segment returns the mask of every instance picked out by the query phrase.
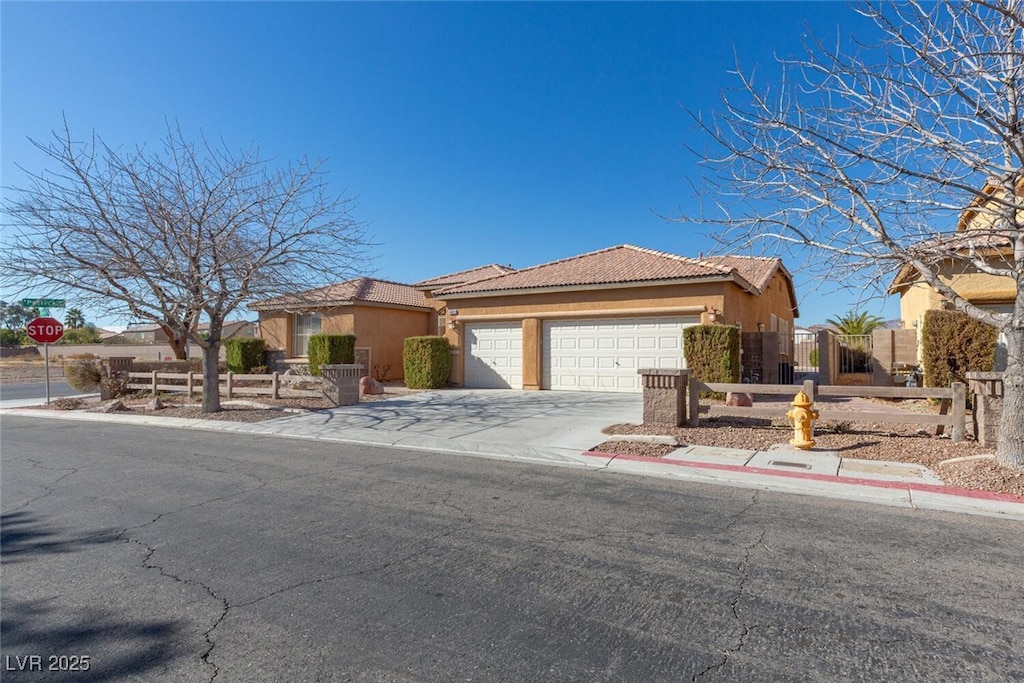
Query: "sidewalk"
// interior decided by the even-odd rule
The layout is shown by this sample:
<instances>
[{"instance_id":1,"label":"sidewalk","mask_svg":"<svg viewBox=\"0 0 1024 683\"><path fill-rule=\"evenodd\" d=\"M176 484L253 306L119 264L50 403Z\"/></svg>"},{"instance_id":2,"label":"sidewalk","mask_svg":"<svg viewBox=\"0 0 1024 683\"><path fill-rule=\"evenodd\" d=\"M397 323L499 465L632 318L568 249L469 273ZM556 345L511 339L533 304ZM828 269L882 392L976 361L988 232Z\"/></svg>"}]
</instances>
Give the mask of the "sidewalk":
<instances>
[{"instance_id":1,"label":"sidewalk","mask_svg":"<svg viewBox=\"0 0 1024 683\"><path fill-rule=\"evenodd\" d=\"M660 459L593 452L590 448L609 439L600 430L613 422L640 421L640 405L627 395L550 392L492 392L448 391L421 394L343 408L298 414L252 423L94 412L18 409L10 402L0 403L0 413L39 418L105 422L263 435L449 453L626 474L775 491L903 507L987 515L1024 521L1024 498L948 487L930 469L919 465L843 458L835 451L800 451L783 444L764 451L688 446Z\"/></svg>"}]
</instances>

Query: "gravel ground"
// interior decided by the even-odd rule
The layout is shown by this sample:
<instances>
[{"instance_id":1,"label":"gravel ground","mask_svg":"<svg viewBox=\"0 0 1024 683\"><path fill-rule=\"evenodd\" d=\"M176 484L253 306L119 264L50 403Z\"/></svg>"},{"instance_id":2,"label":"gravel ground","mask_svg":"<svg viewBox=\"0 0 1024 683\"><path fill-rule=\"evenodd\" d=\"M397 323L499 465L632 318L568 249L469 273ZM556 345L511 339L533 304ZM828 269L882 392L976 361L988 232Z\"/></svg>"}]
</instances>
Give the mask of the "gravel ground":
<instances>
[{"instance_id":1,"label":"gravel ground","mask_svg":"<svg viewBox=\"0 0 1024 683\"><path fill-rule=\"evenodd\" d=\"M971 439L956 445L949 440L899 424L848 424L830 425L825 423L815 432L816 448L837 451L842 457L923 464L936 472L947 485L1024 496L1024 469L996 464L991 449L983 448ZM612 425L604 431L609 434L662 434L676 437L680 443L757 450L788 442L793 431L781 421L720 417L703 420L702 426L695 428L656 428L639 425ZM221 413L203 414L197 400L190 401L178 396L163 397L165 407L158 411L160 416L253 422L280 417L286 411L307 411L331 408L325 399L314 398L223 401ZM19 383L42 381L43 363L15 360L0 361L0 382ZM640 442L618 441L596 444L593 450L661 458L675 448ZM388 383L382 396L362 396L361 401L385 400L413 392L401 385ZM103 408L97 398L76 406L60 398L52 403L53 408L97 410ZM148 407L149 396L122 400L126 410L137 413L152 412ZM925 404L906 402L897 406L903 410L924 411L934 409ZM51 379L59 372L59 366L50 365Z\"/></svg>"}]
</instances>

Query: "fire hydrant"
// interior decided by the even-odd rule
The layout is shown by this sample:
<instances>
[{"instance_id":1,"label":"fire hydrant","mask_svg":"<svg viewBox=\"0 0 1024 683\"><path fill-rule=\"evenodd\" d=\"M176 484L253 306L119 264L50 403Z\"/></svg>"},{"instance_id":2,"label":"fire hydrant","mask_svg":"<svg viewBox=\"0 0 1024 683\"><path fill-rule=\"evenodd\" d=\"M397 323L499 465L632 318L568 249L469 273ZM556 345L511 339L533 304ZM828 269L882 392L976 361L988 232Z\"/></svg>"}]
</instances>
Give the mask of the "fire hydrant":
<instances>
[{"instance_id":1,"label":"fire hydrant","mask_svg":"<svg viewBox=\"0 0 1024 683\"><path fill-rule=\"evenodd\" d=\"M813 423L819 416L818 411L811 408L812 402L805 392L801 390L796 396L791 404L793 408L787 411L786 415L793 425L794 435L789 443L799 449L810 450L815 444L813 437Z\"/></svg>"}]
</instances>

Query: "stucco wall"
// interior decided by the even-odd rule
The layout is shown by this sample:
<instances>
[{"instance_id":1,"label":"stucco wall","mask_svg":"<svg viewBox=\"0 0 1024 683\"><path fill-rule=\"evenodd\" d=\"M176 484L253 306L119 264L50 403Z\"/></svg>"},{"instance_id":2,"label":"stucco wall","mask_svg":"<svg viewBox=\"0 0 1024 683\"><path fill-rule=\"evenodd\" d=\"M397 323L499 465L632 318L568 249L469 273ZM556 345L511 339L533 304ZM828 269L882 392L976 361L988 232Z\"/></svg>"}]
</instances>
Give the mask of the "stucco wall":
<instances>
[{"instance_id":1,"label":"stucco wall","mask_svg":"<svg viewBox=\"0 0 1024 683\"><path fill-rule=\"evenodd\" d=\"M456 328L448 330L447 337L457 351L453 358L452 382L460 384L465 360L462 336L465 324L475 322L521 321L523 325L523 388L528 389L541 389L543 370L542 328L545 320L582 318L661 316L695 316L706 308L723 312L718 321L731 324L739 320L745 330L756 330L758 321L768 325L771 313L792 323L794 302L790 298L785 276L779 273L762 298L748 294L732 283L720 282L566 291L518 295L450 299L445 302L449 310L456 309L459 315L449 317L458 321Z\"/></svg>"},{"instance_id":2,"label":"stucco wall","mask_svg":"<svg viewBox=\"0 0 1024 683\"><path fill-rule=\"evenodd\" d=\"M939 278L959 294L973 303L981 305L989 305L1013 302L1016 291L1014 282L1010 277L997 276L965 269L962 263L954 264L948 263L939 270ZM924 282L919 281L907 287L901 294L900 299L901 319L905 328L914 327L915 320L919 326L926 310L941 309L944 298ZM991 259L992 267L1005 267L999 260Z\"/></svg>"},{"instance_id":3,"label":"stucco wall","mask_svg":"<svg viewBox=\"0 0 1024 683\"><path fill-rule=\"evenodd\" d=\"M404 378L402 358L405 338L416 336L422 336L434 333L436 314L430 311L423 311L355 305L354 310L354 325L353 329L358 347L370 347L371 353L369 375L377 377L374 366L391 366L387 372L387 380Z\"/></svg>"}]
</instances>

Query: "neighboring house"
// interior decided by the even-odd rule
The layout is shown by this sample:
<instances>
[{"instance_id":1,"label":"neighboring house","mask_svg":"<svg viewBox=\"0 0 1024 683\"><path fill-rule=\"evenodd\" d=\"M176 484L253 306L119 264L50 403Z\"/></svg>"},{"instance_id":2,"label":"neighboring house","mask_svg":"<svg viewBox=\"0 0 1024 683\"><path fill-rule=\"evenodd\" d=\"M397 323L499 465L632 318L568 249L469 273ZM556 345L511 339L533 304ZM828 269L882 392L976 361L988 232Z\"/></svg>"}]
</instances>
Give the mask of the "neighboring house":
<instances>
[{"instance_id":1,"label":"neighboring house","mask_svg":"<svg viewBox=\"0 0 1024 683\"><path fill-rule=\"evenodd\" d=\"M779 259L730 256L695 259L627 245L619 246L425 292L446 318L445 332L455 349L451 382L473 388L494 388L617 391L640 391L639 369L644 367L683 368L682 331L686 326L713 322L739 325L743 331L778 330L782 356L791 354L793 320L798 314L792 278Z\"/></svg>"},{"instance_id":2,"label":"neighboring house","mask_svg":"<svg viewBox=\"0 0 1024 683\"><path fill-rule=\"evenodd\" d=\"M405 338L436 333L436 311L423 292L410 285L367 277L355 279L299 293L252 303L248 308L259 313L259 334L266 342L268 349L287 360L307 362L309 336L316 334L354 334L356 338L356 362L362 364L366 373L400 380L403 376L402 354Z\"/></svg>"},{"instance_id":3,"label":"neighboring house","mask_svg":"<svg viewBox=\"0 0 1024 683\"><path fill-rule=\"evenodd\" d=\"M160 326L155 324L139 324L137 325L130 325L123 331L119 333L111 333L105 336L101 335L105 344L168 344L168 336ZM222 341L235 337L254 337L256 333L256 324L248 321L229 321L224 323L222 333ZM209 328L209 323L200 323L197 328L197 332L201 337Z\"/></svg>"},{"instance_id":4,"label":"neighboring house","mask_svg":"<svg viewBox=\"0 0 1024 683\"><path fill-rule=\"evenodd\" d=\"M1005 270L1013 257L1012 246L1007 238L993 231L993 218L1000 205L1001 188L994 181L986 184L980 196L962 213L955 232L917 245L916 249L923 259L934 267L940 279L961 297L982 308L998 313L1011 312L1016 295L1016 283L1012 277L982 272L966 258L971 254L984 259L988 265ZM950 304L947 299L922 279L916 269L908 265L899 270L887 292L900 295L901 322L904 328L920 328L926 310L947 308Z\"/></svg>"}]
</instances>

